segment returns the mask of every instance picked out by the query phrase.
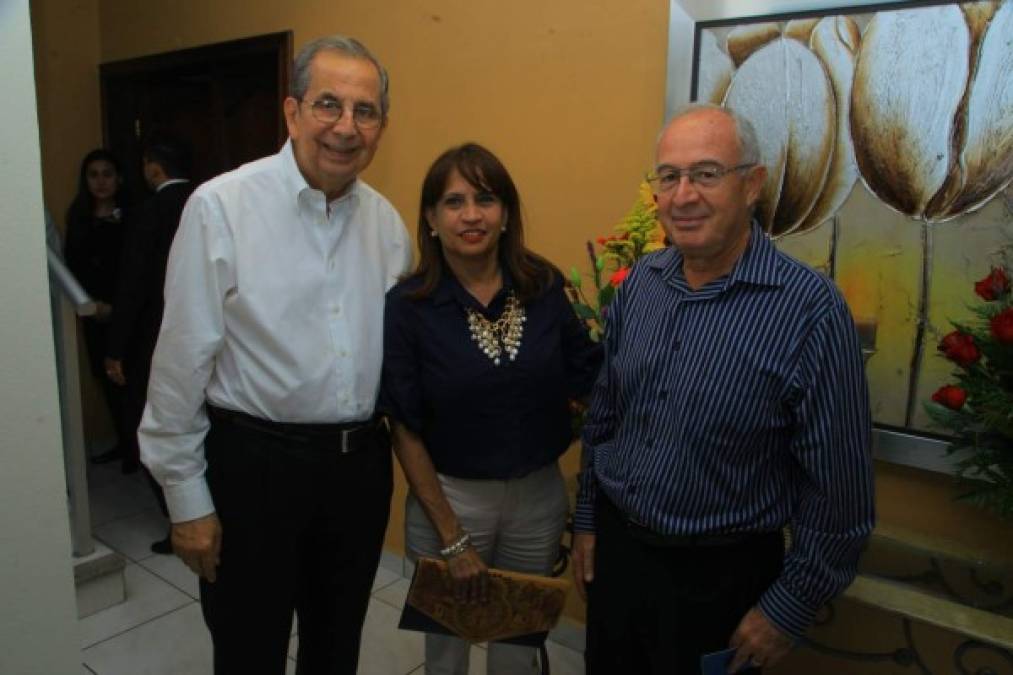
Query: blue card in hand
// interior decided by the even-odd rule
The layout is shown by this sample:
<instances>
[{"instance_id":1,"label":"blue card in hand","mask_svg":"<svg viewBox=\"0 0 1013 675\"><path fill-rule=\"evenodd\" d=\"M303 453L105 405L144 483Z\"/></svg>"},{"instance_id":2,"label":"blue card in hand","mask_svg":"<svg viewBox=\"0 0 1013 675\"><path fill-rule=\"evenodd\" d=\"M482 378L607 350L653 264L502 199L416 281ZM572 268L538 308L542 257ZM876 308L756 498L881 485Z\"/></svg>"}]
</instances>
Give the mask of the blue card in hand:
<instances>
[{"instance_id":1,"label":"blue card in hand","mask_svg":"<svg viewBox=\"0 0 1013 675\"><path fill-rule=\"evenodd\" d=\"M720 651L701 655L701 669L702 675L728 675L728 668L732 661L737 650L734 647Z\"/></svg>"}]
</instances>

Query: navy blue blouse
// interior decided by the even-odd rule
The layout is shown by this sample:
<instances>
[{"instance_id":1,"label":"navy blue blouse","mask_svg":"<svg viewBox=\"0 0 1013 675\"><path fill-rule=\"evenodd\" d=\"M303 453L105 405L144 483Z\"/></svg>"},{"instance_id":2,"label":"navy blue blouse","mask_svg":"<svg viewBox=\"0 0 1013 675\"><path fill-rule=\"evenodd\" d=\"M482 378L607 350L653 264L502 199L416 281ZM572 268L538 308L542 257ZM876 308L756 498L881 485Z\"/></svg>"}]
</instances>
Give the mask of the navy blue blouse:
<instances>
[{"instance_id":1,"label":"navy blue blouse","mask_svg":"<svg viewBox=\"0 0 1013 675\"><path fill-rule=\"evenodd\" d=\"M546 292L525 304L526 320L520 347L515 362L503 355L498 366L472 341L465 308L471 308L493 321L502 314L511 284L504 271L504 287L485 308L468 293L448 270L439 285L428 298L417 300L406 297L421 284L419 278L408 278L387 293L384 328L384 354L381 390L377 408L421 437L438 473L468 479L504 479L522 477L556 460L567 449L573 437L568 401L586 396L597 375L602 357L601 346L591 341L567 299L559 274Z\"/></svg>"}]
</instances>

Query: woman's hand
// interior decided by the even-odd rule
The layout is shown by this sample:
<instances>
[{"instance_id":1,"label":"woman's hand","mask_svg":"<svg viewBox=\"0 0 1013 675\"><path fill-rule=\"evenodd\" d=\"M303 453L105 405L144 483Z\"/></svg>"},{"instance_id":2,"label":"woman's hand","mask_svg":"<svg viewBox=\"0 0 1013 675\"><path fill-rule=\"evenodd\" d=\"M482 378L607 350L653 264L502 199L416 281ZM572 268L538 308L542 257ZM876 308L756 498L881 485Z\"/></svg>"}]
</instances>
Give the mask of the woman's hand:
<instances>
[{"instance_id":1,"label":"woman's hand","mask_svg":"<svg viewBox=\"0 0 1013 675\"><path fill-rule=\"evenodd\" d=\"M478 603L484 603L488 601L488 580L487 567L473 546L468 546L463 553L447 559L448 567L453 585L456 601L471 604Z\"/></svg>"}]
</instances>

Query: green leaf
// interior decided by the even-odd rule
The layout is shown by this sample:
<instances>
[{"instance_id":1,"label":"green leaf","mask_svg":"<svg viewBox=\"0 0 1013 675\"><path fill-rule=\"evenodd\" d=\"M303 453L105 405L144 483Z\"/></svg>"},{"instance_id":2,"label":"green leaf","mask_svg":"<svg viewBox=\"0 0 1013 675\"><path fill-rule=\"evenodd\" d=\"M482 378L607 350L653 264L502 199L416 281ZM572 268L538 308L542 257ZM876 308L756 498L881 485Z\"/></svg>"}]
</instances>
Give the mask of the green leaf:
<instances>
[{"instance_id":1,"label":"green leaf","mask_svg":"<svg viewBox=\"0 0 1013 675\"><path fill-rule=\"evenodd\" d=\"M599 290L598 298L599 308L604 308L613 300L616 289L611 285L607 285Z\"/></svg>"},{"instance_id":2,"label":"green leaf","mask_svg":"<svg viewBox=\"0 0 1013 675\"><path fill-rule=\"evenodd\" d=\"M595 263L596 270L600 272L604 269L605 265L605 258L603 255L599 255L596 260Z\"/></svg>"},{"instance_id":3,"label":"green leaf","mask_svg":"<svg viewBox=\"0 0 1013 675\"><path fill-rule=\"evenodd\" d=\"M596 313L592 308L585 304L581 303L575 303L573 306L575 312L579 318L586 320L596 320Z\"/></svg>"},{"instance_id":4,"label":"green leaf","mask_svg":"<svg viewBox=\"0 0 1013 675\"><path fill-rule=\"evenodd\" d=\"M571 267L570 274L570 281L573 286L578 289L581 288L582 280L582 276L578 270L575 266Z\"/></svg>"}]
</instances>

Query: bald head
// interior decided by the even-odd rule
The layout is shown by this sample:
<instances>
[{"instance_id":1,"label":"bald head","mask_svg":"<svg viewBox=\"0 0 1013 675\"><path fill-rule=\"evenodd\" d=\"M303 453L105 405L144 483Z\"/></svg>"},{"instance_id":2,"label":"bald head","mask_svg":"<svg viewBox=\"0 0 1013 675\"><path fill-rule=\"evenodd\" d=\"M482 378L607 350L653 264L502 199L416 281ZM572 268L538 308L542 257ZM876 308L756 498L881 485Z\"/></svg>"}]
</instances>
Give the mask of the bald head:
<instances>
[{"instance_id":1,"label":"bald head","mask_svg":"<svg viewBox=\"0 0 1013 675\"><path fill-rule=\"evenodd\" d=\"M724 118L731 123L731 133L739 152L737 164L761 164L759 146L753 125L746 119L730 108L707 103L691 103L677 110L661 130L658 136L659 144L670 128L674 124L683 118L699 115L712 119Z\"/></svg>"}]
</instances>

